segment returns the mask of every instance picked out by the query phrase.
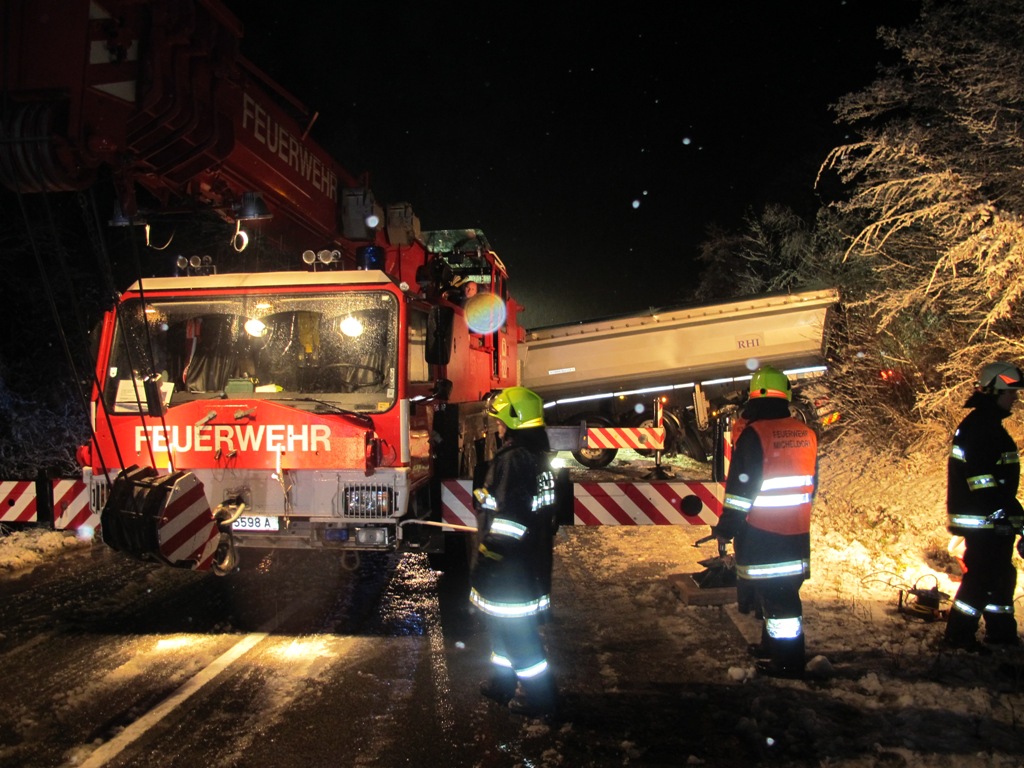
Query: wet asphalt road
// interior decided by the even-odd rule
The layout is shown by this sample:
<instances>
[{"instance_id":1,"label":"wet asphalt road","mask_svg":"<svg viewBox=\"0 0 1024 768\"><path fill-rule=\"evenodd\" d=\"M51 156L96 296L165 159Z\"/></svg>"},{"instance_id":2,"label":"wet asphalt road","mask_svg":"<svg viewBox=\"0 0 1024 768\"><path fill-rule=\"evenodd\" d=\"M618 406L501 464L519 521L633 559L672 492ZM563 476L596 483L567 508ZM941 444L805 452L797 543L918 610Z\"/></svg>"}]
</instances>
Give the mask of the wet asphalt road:
<instances>
[{"instance_id":1,"label":"wet asphalt road","mask_svg":"<svg viewBox=\"0 0 1024 768\"><path fill-rule=\"evenodd\" d=\"M663 627L662 616L682 611L664 577L680 564L655 558L625 562L598 530L562 530L556 548L554 611L544 630L562 689L562 715L551 723L514 716L479 695L477 686L486 674L487 643L478 618L469 610L465 573L440 574L430 569L424 555L380 555L344 562L335 555L248 556L242 573L225 578L178 571L132 561L101 546L70 552L24 576L0 582L0 768L47 766L354 766L681 765L693 753L725 759L751 757L739 743L710 738L711 720L735 706L746 693L716 676L711 686L682 639ZM742 649L742 637L720 610L687 614L685 624L706 623L697 635L727 638L728 644ZM636 533L682 536L690 532L661 530Z\"/></svg>"}]
</instances>

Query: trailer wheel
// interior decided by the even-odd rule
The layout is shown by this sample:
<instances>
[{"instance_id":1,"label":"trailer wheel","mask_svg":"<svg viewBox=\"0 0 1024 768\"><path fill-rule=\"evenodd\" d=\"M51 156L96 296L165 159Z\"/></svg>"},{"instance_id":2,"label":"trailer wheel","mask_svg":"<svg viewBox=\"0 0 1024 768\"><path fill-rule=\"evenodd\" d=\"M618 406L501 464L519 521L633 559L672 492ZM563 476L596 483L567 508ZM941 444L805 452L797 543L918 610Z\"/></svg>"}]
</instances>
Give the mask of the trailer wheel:
<instances>
[{"instance_id":1,"label":"trailer wheel","mask_svg":"<svg viewBox=\"0 0 1024 768\"><path fill-rule=\"evenodd\" d=\"M669 454L681 452L681 437L682 428L673 413L667 411L663 416L663 426L666 431L663 454ZM646 418L633 425L638 428L651 428L655 427L654 419ZM655 457L656 451L652 449L636 449L637 454L646 457Z\"/></svg>"},{"instance_id":2,"label":"trailer wheel","mask_svg":"<svg viewBox=\"0 0 1024 768\"><path fill-rule=\"evenodd\" d=\"M617 454L617 449L582 448L572 452L573 457L582 465L592 469L600 469L609 465L615 458ZM614 426L610 420L600 416L585 416L584 420L588 427L593 426L609 427Z\"/></svg>"},{"instance_id":3,"label":"trailer wheel","mask_svg":"<svg viewBox=\"0 0 1024 768\"><path fill-rule=\"evenodd\" d=\"M794 397L789 407L790 415L794 418L811 427L820 437L820 422L813 404L807 400L801 397Z\"/></svg>"},{"instance_id":4,"label":"trailer wheel","mask_svg":"<svg viewBox=\"0 0 1024 768\"><path fill-rule=\"evenodd\" d=\"M686 453L691 458L702 463L708 463L710 457L699 434L694 426L690 424L683 425L682 443Z\"/></svg>"}]
</instances>

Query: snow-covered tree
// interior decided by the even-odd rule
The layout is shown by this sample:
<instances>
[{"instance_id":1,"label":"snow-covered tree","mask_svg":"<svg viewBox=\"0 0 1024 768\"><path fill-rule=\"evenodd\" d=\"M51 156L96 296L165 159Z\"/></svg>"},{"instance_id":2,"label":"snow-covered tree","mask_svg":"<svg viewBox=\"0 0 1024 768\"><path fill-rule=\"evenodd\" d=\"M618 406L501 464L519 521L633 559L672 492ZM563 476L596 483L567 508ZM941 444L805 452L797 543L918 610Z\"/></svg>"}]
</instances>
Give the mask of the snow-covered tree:
<instances>
[{"instance_id":1,"label":"snow-covered tree","mask_svg":"<svg viewBox=\"0 0 1024 768\"><path fill-rule=\"evenodd\" d=\"M711 227L700 247L699 259L702 264L702 280L695 293L696 300L710 301L745 295L808 289L825 285L831 279L817 255L828 250L818 239L820 234L828 231L827 227L812 227L789 208L778 204L768 204L759 212L749 211L744 218L741 231L729 232L715 226Z\"/></svg>"},{"instance_id":2,"label":"snow-covered tree","mask_svg":"<svg viewBox=\"0 0 1024 768\"><path fill-rule=\"evenodd\" d=\"M897 429L920 427L945 425L962 414L962 403L979 366L996 358L1024 362L1024 321L1020 315L1024 278L1024 129L1024 4L1018 0L972 0L954 3L925 0L919 22L905 30L882 30L879 35L901 55L899 63L887 69L865 90L844 97L835 108L839 118L859 133L859 139L832 151L822 167L820 181L840 181L844 192L832 203L850 238L836 274L841 276L850 337L837 380L847 385L848 411L871 411L877 394L895 382L884 407ZM885 383L876 379L879 367L892 371Z\"/></svg>"}]
</instances>

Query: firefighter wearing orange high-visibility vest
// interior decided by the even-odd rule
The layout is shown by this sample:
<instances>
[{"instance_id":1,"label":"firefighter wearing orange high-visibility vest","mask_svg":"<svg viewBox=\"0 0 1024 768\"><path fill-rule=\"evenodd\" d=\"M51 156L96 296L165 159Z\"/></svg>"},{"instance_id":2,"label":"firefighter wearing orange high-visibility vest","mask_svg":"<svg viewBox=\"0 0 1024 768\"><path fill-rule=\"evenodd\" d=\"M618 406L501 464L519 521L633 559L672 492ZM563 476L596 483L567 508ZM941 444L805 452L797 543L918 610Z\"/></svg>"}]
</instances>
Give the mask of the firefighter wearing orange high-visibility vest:
<instances>
[{"instance_id":1,"label":"firefighter wearing orange high-visibility vest","mask_svg":"<svg viewBox=\"0 0 1024 768\"><path fill-rule=\"evenodd\" d=\"M966 570L950 611L944 637L946 647L987 654L990 650L977 640L976 633L983 617L986 644L1020 646L1013 602L1017 575L1012 559L1014 544L1024 525L1024 510L1017 498L1020 475L1018 447L1001 422L1010 415L1019 389L1024 389L1024 373L1014 364L995 361L982 368L975 390L964 405L971 410L954 432L948 464L947 501L947 528L953 534L965 538L963 561ZM1024 556L1023 538L1018 544L1018 551Z\"/></svg>"},{"instance_id":2,"label":"firefighter wearing orange high-visibility vest","mask_svg":"<svg viewBox=\"0 0 1024 768\"><path fill-rule=\"evenodd\" d=\"M763 366L751 378L750 399L743 412L748 421L735 445L726 485L723 513L713 533L722 541L735 540L737 576L753 588L763 621L761 642L749 647L749 653L759 658L758 669L766 674L784 677L802 677L805 663L805 644L800 590L810 571L810 522L812 505L817 486L817 436L810 427L790 415L791 386L787 376L773 367Z\"/></svg>"}]
</instances>

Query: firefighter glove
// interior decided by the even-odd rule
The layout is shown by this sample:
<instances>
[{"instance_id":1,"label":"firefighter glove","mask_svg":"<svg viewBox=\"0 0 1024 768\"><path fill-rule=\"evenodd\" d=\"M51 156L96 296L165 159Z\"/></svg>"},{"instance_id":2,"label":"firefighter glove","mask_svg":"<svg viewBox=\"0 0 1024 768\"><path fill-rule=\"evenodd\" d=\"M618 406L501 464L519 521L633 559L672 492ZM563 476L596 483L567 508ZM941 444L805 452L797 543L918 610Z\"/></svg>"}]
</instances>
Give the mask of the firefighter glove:
<instances>
[{"instance_id":1,"label":"firefighter glove","mask_svg":"<svg viewBox=\"0 0 1024 768\"><path fill-rule=\"evenodd\" d=\"M1008 517L1003 509L1000 509L988 516L992 524L994 532L999 535L1006 535L1013 536L1016 532Z\"/></svg>"},{"instance_id":2,"label":"firefighter glove","mask_svg":"<svg viewBox=\"0 0 1024 768\"><path fill-rule=\"evenodd\" d=\"M717 526L712 527L712 535L722 543L728 543L734 538L740 526L742 519L739 513L727 508L723 512L720 518Z\"/></svg>"},{"instance_id":3,"label":"firefighter glove","mask_svg":"<svg viewBox=\"0 0 1024 768\"><path fill-rule=\"evenodd\" d=\"M719 543L724 544L728 543L732 540L733 536L727 529L725 526L719 525L711 528L711 534Z\"/></svg>"},{"instance_id":4,"label":"firefighter glove","mask_svg":"<svg viewBox=\"0 0 1024 768\"><path fill-rule=\"evenodd\" d=\"M484 544L480 544L478 548L481 555L489 559L497 561L501 561L504 556L487 548Z\"/></svg>"}]
</instances>

